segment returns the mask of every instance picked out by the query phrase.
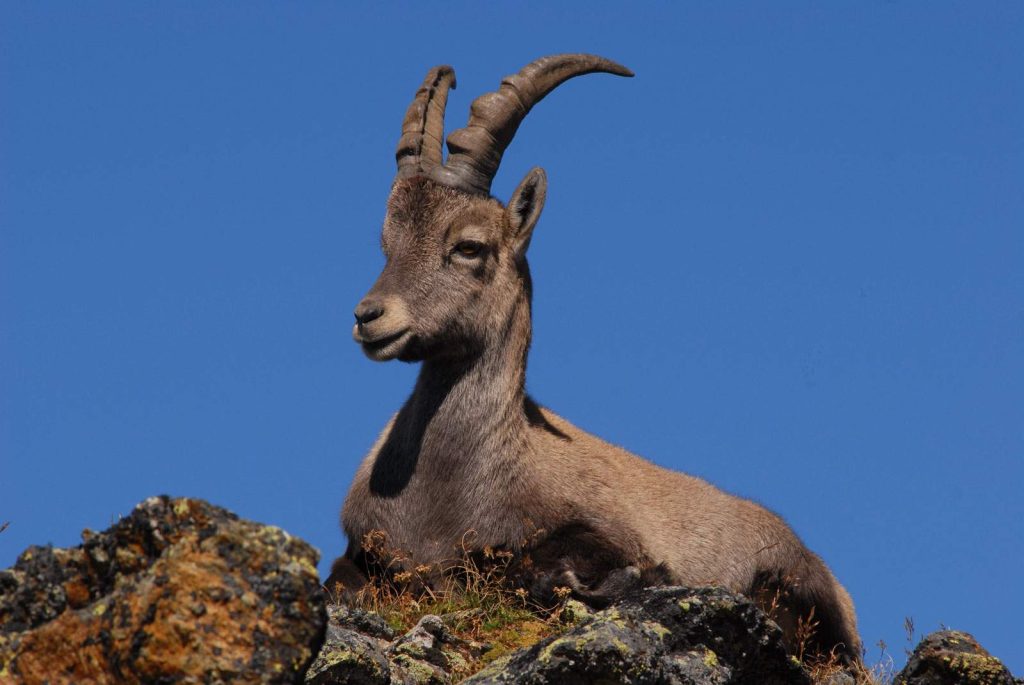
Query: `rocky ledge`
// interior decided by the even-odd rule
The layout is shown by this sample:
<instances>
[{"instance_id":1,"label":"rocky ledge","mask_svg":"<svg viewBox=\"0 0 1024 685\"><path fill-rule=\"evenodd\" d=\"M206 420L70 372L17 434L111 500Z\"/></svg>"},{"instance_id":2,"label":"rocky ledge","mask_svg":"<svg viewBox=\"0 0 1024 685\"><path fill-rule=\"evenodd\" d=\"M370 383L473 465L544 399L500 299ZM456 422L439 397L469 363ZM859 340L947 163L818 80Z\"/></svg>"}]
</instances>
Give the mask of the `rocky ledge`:
<instances>
[{"instance_id":1,"label":"rocky ledge","mask_svg":"<svg viewBox=\"0 0 1024 685\"><path fill-rule=\"evenodd\" d=\"M967 633L941 630L924 638L903 670L896 675L846 671L835 668L816 673L816 679L783 650L780 630L746 599L715 588L668 587L646 589L641 595L594 614L575 606L576 617L566 631L496 660L466 679L462 679L468 660L486 661L487 645L465 642L450 632L448 616L425 616L408 634L397 636L378 614L332 605L326 642L306 677L306 685L438 685L561 684L768 685L825 683L839 685L1024 685Z\"/></svg>"},{"instance_id":2,"label":"rocky ledge","mask_svg":"<svg viewBox=\"0 0 1024 685\"><path fill-rule=\"evenodd\" d=\"M281 683L389 685L504 684L657 683L691 685L812 683L811 675L783 649L780 629L745 598L714 588L651 588L596 614L571 601L560 613L566 627L528 647L497 657L497 650L457 635L458 616L423 615L411 630L398 633L376 614L353 608L327 605L316 572L317 552L306 543L276 528L249 522L201 500L158 497L144 501L130 515L102 533L83 532L83 545L69 549L30 547L10 570L0 571L0 683ZM945 631L926 636L893 682L897 685L1020 685L1000 662L964 632ZM833 670L817 681L842 685L882 682L865 673L851 674Z\"/></svg>"},{"instance_id":3,"label":"rocky ledge","mask_svg":"<svg viewBox=\"0 0 1024 685\"><path fill-rule=\"evenodd\" d=\"M784 652L779 629L747 600L719 589L658 588L645 591L641 596L592 615L578 606L576 624L560 634L497 660L463 682L477 685L507 683L541 684L634 683L716 683L809 684L810 680L804 669ZM373 685L426 683L437 685L457 682L457 674L464 672L467 660L479 657L488 647L456 638L446 626L446 617L426 615L411 632L397 638L376 615L332 606L327 641L307 675L307 684L359 683Z\"/></svg>"}]
</instances>

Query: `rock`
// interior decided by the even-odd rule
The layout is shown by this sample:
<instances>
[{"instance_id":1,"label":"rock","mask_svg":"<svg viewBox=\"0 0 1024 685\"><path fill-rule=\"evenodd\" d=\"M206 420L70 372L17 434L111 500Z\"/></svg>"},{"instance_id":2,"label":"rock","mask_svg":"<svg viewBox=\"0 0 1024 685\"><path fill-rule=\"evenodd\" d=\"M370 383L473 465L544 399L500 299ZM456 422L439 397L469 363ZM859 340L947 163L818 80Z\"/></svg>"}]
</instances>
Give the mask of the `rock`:
<instances>
[{"instance_id":1,"label":"rock","mask_svg":"<svg viewBox=\"0 0 1024 685\"><path fill-rule=\"evenodd\" d=\"M784 651L781 630L745 598L714 588L690 589L677 587L648 589L636 597L594 614L582 605L570 605L571 615L560 615L567 631L498 660L464 682L477 684L518 683L582 684L587 683L655 683L697 685L741 684L745 683L811 685L806 671ZM448 685L464 675L486 647L452 635L441 616L424 616L412 630L394 640L369 613L332 606L325 645L306 677L309 685L356 683L363 685Z\"/></svg>"},{"instance_id":2,"label":"rock","mask_svg":"<svg viewBox=\"0 0 1024 685\"><path fill-rule=\"evenodd\" d=\"M328 607L328 622L324 644L305 675L305 682L310 685L329 685L333 683L349 683L361 685L385 685L391 682L391 666L385 651L387 644L394 636L393 632L380 616L367 612L333 605Z\"/></svg>"},{"instance_id":3,"label":"rock","mask_svg":"<svg viewBox=\"0 0 1024 685\"><path fill-rule=\"evenodd\" d=\"M904 668L893 681L897 685L1013 685L1016 681L1000 660L992 656L969 634L945 629L928 635L918 644Z\"/></svg>"},{"instance_id":4,"label":"rock","mask_svg":"<svg viewBox=\"0 0 1024 685\"><path fill-rule=\"evenodd\" d=\"M130 515L102 533L83 532L83 545L74 548L32 547L23 552L13 568L0 572L0 681L25 683L149 683L199 682L298 683L322 643L327 615L316 569L318 554L311 546L279 529L243 520L228 511L199 500L153 497L138 505Z\"/></svg>"},{"instance_id":5,"label":"rock","mask_svg":"<svg viewBox=\"0 0 1024 685\"><path fill-rule=\"evenodd\" d=\"M396 639L390 628L373 613L331 605L326 639L322 649L305 676L307 685L357 684L362 685L448 685L468 670L467 656L478 656L480 646L453 635L439 616L425 615L411 630Z\"/></svg>"},{"instance_id":6,"label":"rock","mask_svg":"<svg viewBox=\"0 0 1024 685\"><path fill-rule=\"evenodd\" d=\"M330 605L328 609L329 627L332 625L358 631L373 637L389 641L395 640L395 632L380 615L369 611L337 605Z\"/></svg>"},{"instance_id":7,"label":"rock","mask_svg":"<svg viewBox=\"0 0 1024 685\"><path fill-rule=\"evenodd\" d=\"M431 666L434 673L425 678L425 682L436 683L450 682L449 674L454 671L466 671L466 660L458 653L457 648L466 644L450 632L439 616L428 615L421 618L415 627L398 640L388 649L388 653L395 661L408 669L414 669L425 674L422 666L411 662L419 662Z\"/></svg>"},{"instance_id":8,"label":"rock","mask_svg":"<svg viewBox=\"0 0 1024 685\"><path fill-rule=\"evenodd\" d=\"M570 598L564 602L559 617L560 622L567 625L576 625L593 616L593 612L589 607L578 600Z\"/></svg>"},{"instance_id":9,"label":"rock","mask_svg":"<svg viewBox=\"0 0 1024 685\"><path fill-rule=\"evenodd\" d=\"M785 652L780 629L747 599L716 588L689 589L676 587L648 589L635 599L624 601L593 615L562 635L549 638L496 663L464 682L477 685L505 683L668 683L714 685L727 683L794 684L809 685L810 680L803 668Z\"/></svg>"}]
</instances>

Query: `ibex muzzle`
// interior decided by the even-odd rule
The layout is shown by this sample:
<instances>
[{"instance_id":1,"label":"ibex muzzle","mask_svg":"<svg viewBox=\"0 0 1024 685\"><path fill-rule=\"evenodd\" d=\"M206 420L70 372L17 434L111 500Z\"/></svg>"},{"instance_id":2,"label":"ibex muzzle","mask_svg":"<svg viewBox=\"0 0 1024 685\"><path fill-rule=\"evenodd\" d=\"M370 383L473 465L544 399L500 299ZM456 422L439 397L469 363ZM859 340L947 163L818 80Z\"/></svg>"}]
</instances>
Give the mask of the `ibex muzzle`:
<instances>
[{"instance_id":1,"label":"ibex muzzle","mask_svg":"<svg viewBox=\"0 0 1024 685\"><path fill-rule=\"evenodd\" d=\"M791 646L857 660L860 650L852 601L821 560L806 548L780 517L747 500L728 495L700 479L661 468L577 428L536 403L525 392L526 361L531 338L531 282L526 254L546 197L546 176L540 168L529 171L505 206L490 195L491 182L507 145L530 108L568 77L595 72L632 76L623 66L593 55L561 55L539 59L503 81L499 90L474 100L468 126L449 135L447 160L442 159L443 117L455 72L448 66L431 69L406 114L397 153L398 171L388 201L381 242L387 262L377 282L356 309L354 337L373 360L422 361L414 392L387 426L357 472L341 516L350 544L345 556L336 561L329 582L353 586L366 581L368 558L359 544L370 531L381 530L411 564L444 564L458 556L471 530L473 549L501 548L529 556L522 581L539 598L564 585L585 601L600 605L640 585L656 583L717 584L748 595L773 608ZM797 628L812 617L819 624L811 639Z\"/></svg>"}]
</instances>

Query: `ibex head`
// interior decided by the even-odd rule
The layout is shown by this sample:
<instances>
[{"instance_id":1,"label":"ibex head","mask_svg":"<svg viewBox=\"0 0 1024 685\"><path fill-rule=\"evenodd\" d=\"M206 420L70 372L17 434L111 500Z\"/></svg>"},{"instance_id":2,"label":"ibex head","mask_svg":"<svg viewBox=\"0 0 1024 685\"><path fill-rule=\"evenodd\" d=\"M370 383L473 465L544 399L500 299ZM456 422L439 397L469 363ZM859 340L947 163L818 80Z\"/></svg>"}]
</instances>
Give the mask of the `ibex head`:
<instances>
[{"instance_id":1,"label":"ibex head","mask_svg":"<svg viewBox=\"0 0 1024 685\"><path fill-rule=\"evenodd\" d=\"M528 306L530 287L525 253L545 200L546 176L541 168L532 169L515 190L507 206L490 196L490 187L504 151L531 107L570 77L596 72L633 76L627 68L598 56L571 54L542 58L503 80L499 90L480 96L471 105L469 124L448 136L448 160L442 160L443 119L449 89L456 87L453 68L445 65L430 71L407 111L396 154L398 170L388 203L381 237L386 264L376 283L355 310L354 337L371 359L416 361L442 355L464 356L487 346L489 340L506 335L513 310L524 300Z\"/></svg>"}]
</instances>

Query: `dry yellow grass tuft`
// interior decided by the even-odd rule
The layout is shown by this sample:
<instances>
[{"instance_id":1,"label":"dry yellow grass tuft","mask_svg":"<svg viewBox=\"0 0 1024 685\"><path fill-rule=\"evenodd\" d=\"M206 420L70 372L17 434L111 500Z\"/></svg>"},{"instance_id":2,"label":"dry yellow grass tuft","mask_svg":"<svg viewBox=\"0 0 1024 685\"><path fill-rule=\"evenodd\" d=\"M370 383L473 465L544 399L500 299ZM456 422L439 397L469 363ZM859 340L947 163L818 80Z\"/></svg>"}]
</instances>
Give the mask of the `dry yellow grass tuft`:
<instances>
[{"instance_id":1,"label":"dry yellow grass tuft","mask_svg":"<svg viewBox=\"0 0 1024 685\"><path fill-rule=\"evenodd\" d=\"M441 616L448 628L459 638L471 642L489 644L490 648L478 656L468 655L466 676L484 667L492 661L518 649L529 646L564 629L571 613L564 610L570 591L559 592L559 601L552 606L541 606L531 600L526 590L515 585L509 578L514 556L511 552L486 548L480 553L469 553L470 532L466 537L460 557L442 566L408 566L403 555L388 547L385 534L375 530L363 537L363 549L378 572L373 575L372 581L357 592L352 606L379 614L397 633L408 631L424 616L430 614ZM329 588L339 595L344 588Z\"/></svg>"}]
</instances>

